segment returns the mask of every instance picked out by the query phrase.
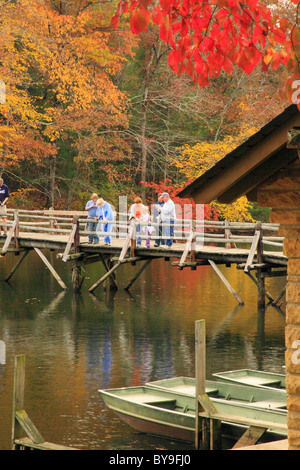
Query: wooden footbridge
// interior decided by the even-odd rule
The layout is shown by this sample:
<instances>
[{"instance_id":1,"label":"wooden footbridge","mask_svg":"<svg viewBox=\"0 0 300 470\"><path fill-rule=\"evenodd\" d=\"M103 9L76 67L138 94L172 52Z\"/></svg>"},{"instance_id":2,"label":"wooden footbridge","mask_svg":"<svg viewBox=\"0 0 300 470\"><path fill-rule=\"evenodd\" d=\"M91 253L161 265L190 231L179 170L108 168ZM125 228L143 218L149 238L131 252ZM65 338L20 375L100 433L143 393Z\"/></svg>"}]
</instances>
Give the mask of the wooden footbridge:
<instances>
[{"instance_id":1,"label":"wooden footbridge","mask_svg":"<svg viewBox=\"0 0 300 470\"><path fill-rule=\"evenodd\" d=\"M132 279L128 281L125 289L129 289L144 270L152 261L163 258L182 271L186 268L194 270L204 265L211 265L227 287L241 305L242 300L230 285L217 265L235 266L248 275L256 285L258 294L258 307L264 307L266 298L273 304L277 304L285 293L285 287L275 300L265 289L265 281L266 277L287 276L287 259L282 252L283 238L278 236L278 225L270 224L234 223L226 220L222 222L180 219L175 223L174 242L170 249L163 246L154 247L154 243L160 238L157 224L151 223L154 229L150 237L150 248L144 247L147 236L141 232L142 246L137 246L137 229L135 220L128 221L128 214L118 213L115 218L112 231L106 234L101 227L97 233L101 239L99 244L88 244L88 237L92 232L86 231L87 213L83 212L46 210L42 211L8 210L7 214L0 214L0 225L7 232L0 235L0 256L13 252L20 257L5 281L10 280L29 252L34 250L43 261L63 289L69 289L44 254L44 250L58 251L57 258L72 265L72 289L79 292L84 280L85 266L92 263L102 263L106 272L95 284L89 287L89 292L92 292L107 280L111 288L117 289L116 270L124 264L140 265ZM103 239L107 235L111 235L111 245L105 245Z\"/></svg>"}]
</instances>

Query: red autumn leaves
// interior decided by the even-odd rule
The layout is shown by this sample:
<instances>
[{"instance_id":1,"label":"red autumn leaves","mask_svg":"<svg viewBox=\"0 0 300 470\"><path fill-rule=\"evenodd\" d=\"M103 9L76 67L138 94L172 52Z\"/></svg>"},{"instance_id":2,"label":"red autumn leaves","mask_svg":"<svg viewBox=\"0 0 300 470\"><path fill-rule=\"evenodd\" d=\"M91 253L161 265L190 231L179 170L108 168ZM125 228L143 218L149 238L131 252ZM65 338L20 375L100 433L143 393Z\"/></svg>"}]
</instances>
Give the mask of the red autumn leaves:
<instances>
[{"instance_id":1,"label":"red autumn leaves","mask_svg":"<svg viewBox=\"0 0 300 470\"><path fill-rule=\"evenodd\" d=\"M146 30L150 19L150 12L142 6L138 7L140 8L136 8L131 11L130 19L130 23L131 31L135 34L137 34Z\"/></svg>"},{"instance_id":2,"label":"red autumn leaves","mask_svg":"<svg viewBox=\"0 0 300 470\"><path fill-rule=\"evenodd\" d=\"M188 73L194 81L204 86L208 84L212 77L217 77L223 69L229 74L235 64L247 73L251 73L256 66L261 63L264 71L271 67L275 69L280 65L287 65L292 56L294 66L298 68L298 62L292 54L293 44L290 36L293 25L288 24L287 19L275 17L268 8L257 0L162 0L158 2L151 0L121 0L112 22L115 26L118 22L119 18L124 12L130 12L130 26L133 33L139 33L146 30L149 24L150 20L159 27L160 38L170 45L169 64L173 71L180 75L184 72ZM298 4L298 0L290 0L293 4ZM290 69L295 73L292 64Z\"/></svg>"}]
</instances>

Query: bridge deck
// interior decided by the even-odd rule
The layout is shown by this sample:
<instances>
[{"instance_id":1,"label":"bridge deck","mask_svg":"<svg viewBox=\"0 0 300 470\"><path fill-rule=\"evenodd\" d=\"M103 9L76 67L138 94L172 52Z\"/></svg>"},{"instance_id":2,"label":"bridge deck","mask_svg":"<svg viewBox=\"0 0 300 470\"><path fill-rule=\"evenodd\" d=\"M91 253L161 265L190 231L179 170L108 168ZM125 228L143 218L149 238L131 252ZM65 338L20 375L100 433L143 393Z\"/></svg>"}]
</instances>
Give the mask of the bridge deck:
<instances>
[{"instance_id":1,"label":"bridge deck","mask_svg":"<svg viewBox=\"0 0 300 470\"><path fill-rule=\"evenodd\" d=\"M223 246L213 246L197 244L195 252L196 259L210 260L227 263L242 263L247 260L249 253L249 249L237 248L226 248ZM69 239L69 235L65 235L42 233L20 232L18 239L20 248L32 248L49 249L63 251ZM88 244L88 236L80 236L80 243L78 247L79 251L86 253L96 254L100 253L104 254L117 256L121 251L124 245L125 238L120 238L112 239L111 246L105 246L102 239L99 244ZM152 258L161 257L180 258L185 248L185 243L173 243L171 249L167 249L160 247L154 247L154 241L151 241L149 249L144 246L134 248L136 255L145 258L151 257ZM286 265L287 260L282 251L265 251L263 255L263 261L273 264ZM6 239L5 235L0 235L0 243L4 243Z\"/></svg>"},{"instance_id":2,"label":"bridge deck","mask_svg":"<svg viewBox=\"0 0 300 470\"><path fill-rule=\"evenodd\" d=\"M168 249L164 247L153 247L158 237L160 223L151 223L154 230L149 249L145 245L146 236L136 227L142 224L133 219L116 221L110 234L112 238L110 247L104 244L103 237L108 235L102 224L96 234L100 236L100 243L88 244L88 235L94 235L96 232L89 232L86 217L81 220L82 214L72 214L66 211L60 214L38 214L28 211L21 213L16 211L8 216L14 218L3 224L7 231L7 237L0 234L1 256L11 251L22 254L6 280L10 279L31 250L36 252L65 291L67 287L41 250L45 249L56 250L64 262L71 261L73 272L72 279L74 291L80 291L84 278L84 265L101 261L107 272L88 290L92 292L108 279L112 288L117 288L115 272L122 264L141 262L137 272L124 288L128 290L152 260L163 258L172 261L172 265L181 269L189 267L194 270L200 265L211 265L228 289L236 298L239 303L243 304L242 300L230 285L216 265L221 264L228 266L235 264L247 274L257 286L259 307L265 306L265 296L272 302L278 303L284 294L285 288L275 300L265 291L264 281L265 277L286 276L287 259L283 253L283 237L274 235L278 230L278 226L271 224L255 224L228 222L230 221L216 222L187 220L177 221L175 228L173 245ZM137 229L143 241L142 246L136 246ZM256 271L256 280L251 273L252 269ZM163 224L165 229L171 224Z\"/></svg>"}]
</instances>

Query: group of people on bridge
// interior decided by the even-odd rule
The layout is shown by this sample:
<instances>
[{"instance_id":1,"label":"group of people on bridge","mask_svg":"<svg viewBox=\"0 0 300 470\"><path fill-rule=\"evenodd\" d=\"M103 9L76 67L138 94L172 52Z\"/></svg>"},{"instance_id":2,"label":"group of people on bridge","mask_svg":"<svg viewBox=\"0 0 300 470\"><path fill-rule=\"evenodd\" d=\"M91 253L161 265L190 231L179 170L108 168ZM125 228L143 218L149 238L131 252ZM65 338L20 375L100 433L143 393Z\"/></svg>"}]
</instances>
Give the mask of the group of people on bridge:
<instances>
[{"instance_id":1,"label":"group of people on bridge","mask_svg":"<svg viewBox=\"0 0 300 470\"><path fill-rule=\"evenodd\" d=\"M155 228L156 234L154 247L161 246L168 249L172 246L174 234L174 226L176 222L176 218L175 205L168 193L161 193L153 207L153 215L151 216L148 206L144 205L140 197L136 197L129 210L129 220L135 220L136 224L136 240L137 246L141 246L142 242L142 234L145 233L145 247L150 248L150 237ZM111 204L106 201L102 198L98 198L97 193L93 193L90 200L87 203L85 209L88 213L86 228L89 232L89 243L99 244L99 232L103 226L104 238L104 243L109 246L111 243L111 236L114 218L114 213Z\"/></svg>"},{"instance_id":2,"label":"group of people on bridge","mask_svg":"<svg viewBox=\"0 0 300 470\"><path fill-rule=\"evenodd\" d=\"M154 247L160 247L169 248L173 245L174 230L174 226L176 222L176 216L175 205L167 192L158 194L158 200L153 206L153 214L151 215L148 206L144 205L140 197L136 197L129 210L129 221L135 220L136 230L136 238L137 246L141 246L143 233L145 234L145 247L150 248L150 237L155 229L155 242ZM113 231L114 213L113 209L110 203L99 197L97 193L93 193L85 208L88 214L87 219L86 229L89 233L89 243L99 243L99 233L102 227L104 234L104 241L105 245L111 245L111 235ZM3 227L5 234L7 231L7 220L5 216L7 211L7 202L10 196L10 192L8 187L4 182L3 178L0 178L0 235L1 233L1 221L5 224Z\"/></svg>"}]
</instances>

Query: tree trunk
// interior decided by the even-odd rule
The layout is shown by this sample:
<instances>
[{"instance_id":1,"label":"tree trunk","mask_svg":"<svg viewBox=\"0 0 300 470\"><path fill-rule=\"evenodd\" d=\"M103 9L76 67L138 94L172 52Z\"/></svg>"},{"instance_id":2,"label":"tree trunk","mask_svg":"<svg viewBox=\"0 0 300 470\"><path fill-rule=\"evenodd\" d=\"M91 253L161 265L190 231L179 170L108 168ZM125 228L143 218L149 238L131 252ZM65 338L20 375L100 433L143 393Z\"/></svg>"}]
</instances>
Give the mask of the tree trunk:
<instances>
[{"instance_id":1,"label":"tree trunk","mask_svg":"<svg viewBox=\"0 0 300 470\"><path fill-rule=\"evenodd\" d=\"M67 198L66 206L65 209L68 210L70 209L70 206L73 200L74 193L77 187L76 185L78 180L79 169L79 165L77 163L76 168L75 174L74 176L69 184Z\"/></svg>"},{"instance_id":2,"label":"tree trunk","mask_svg":"<svg viewBox=\"0 0 300 470\"><path fill-rule=\"evenodd\" d=\"M49 160L50 164L50 168L49 183L49 200L50 206L54 208L55 206L55 186L56 166L56 158L52 157L51 156Z\"/></svg>"}]
</instances>

